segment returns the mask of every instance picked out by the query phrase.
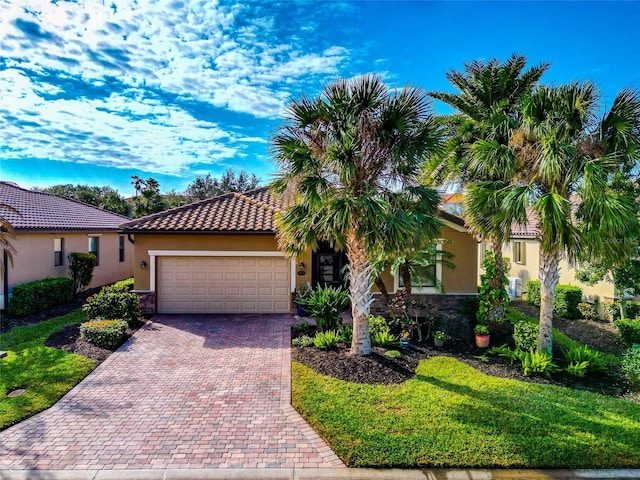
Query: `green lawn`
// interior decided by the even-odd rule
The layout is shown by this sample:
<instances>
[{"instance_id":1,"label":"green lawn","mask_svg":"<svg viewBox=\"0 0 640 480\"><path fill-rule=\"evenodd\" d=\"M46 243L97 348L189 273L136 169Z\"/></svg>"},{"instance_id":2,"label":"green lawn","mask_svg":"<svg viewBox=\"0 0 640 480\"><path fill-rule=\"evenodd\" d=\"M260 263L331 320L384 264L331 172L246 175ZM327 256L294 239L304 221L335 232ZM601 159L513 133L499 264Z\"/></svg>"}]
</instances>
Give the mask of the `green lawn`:
<instances>
[{"instance_id":1,"label":"green lawn","mask_svg":"<svg viewBox=\"0 0 640 480\"><path fill-rule=\"evenodd\" d=\"M595 468L640 466L640 404L588 392L548 385L527 383L488 376L453 358L434 357L419 363L417 377L399 385L385 386L354 384L323 376L298 363L293 363L293 404L311 425L349 466L446 467L541 467Z\"/></svg>"},{"instance_id":2,"label":"green lawn","mask_svg":"<svg viewBox=\"0 0 640 480\"><path fill-rule=\"evenodd\" d=\"M43 342L50 335L67 325L84 321L87 317L80 308L68 314L33 326L17 327L0 336L0 350L8 350L8 356L0 360L0 429L3 429L51 406L61 397L96 367L97 362L84 357L44 346ZM19 387L26 388L26 393L16 397L7 397L8 392Z\"/></svg>"}]
</instances>

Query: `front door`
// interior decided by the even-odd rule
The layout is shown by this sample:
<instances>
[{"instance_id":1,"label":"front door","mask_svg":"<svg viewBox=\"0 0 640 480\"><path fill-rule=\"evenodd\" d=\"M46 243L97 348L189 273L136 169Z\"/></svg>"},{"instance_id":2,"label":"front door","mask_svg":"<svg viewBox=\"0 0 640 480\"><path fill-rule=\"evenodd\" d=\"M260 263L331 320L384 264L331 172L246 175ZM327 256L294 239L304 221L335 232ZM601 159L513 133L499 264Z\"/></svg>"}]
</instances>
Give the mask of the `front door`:
<instances>
[{"instance_id":1,"label":"front door","mask_svg":"<svg viewBox=\"0 0 640 480\"><path fill-rule=\"evenodd\" d=\"M345 267L348 262L345 254L341 252L336 252L327 245L321 244L313 254L312 282L313 286L320 285L325 286L344 287L344 279Z\"/></svg>"}]
</instances>

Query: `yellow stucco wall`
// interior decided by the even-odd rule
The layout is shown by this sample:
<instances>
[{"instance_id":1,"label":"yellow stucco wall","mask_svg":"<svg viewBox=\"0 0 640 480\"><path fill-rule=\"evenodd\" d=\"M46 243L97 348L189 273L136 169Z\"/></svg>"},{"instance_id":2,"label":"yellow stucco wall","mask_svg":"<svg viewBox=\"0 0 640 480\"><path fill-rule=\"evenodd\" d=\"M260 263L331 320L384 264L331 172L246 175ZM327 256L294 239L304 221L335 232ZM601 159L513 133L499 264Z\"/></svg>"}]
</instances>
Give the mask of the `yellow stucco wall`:
<instances>
[{"instance_id":1,"label":"yellow stucco wall","mask_svg":"<svg viewBox=\"0 0 640 480\"><path fill-rule=\"evenodd\" d=\"M146 234L138 233L133 236L135 244L134 264L135 290L148 290L150 286L150 258L148 252L152 250L213 251L278 251L277 244L274 235L238 235ZM459 232L445 225L443 230L442 237L451 241L445 243L443 248L456 256L453 260L457 268L453 270L443 268L443 283L447 293L477 293L477 260L477 243L467 232ZM298 289L304 282L311 282L312 266L312 255L309 251L306 255L296 261L296 267L295 284ZM389 272L385 272L383 277L389 291L393 291L394 284L393 277ZM298 266L300 262L305 263L304 275L299 275ZM146 269L139 266L143 260L146 264Z\"/></svg>"},{"instance_id":2,"label":"yellow stucco wall","mask_svg":"<svg viewBox=\"0 0 640 480\"><path fill-rule=\"evenodd\" d=\"M503 247L503 256L509 259L510 270L508 274L509 277L519 277L522 281L523 289L526 289L526 283L530 280L538 280L539 264L540 244L538 240L533 238L518 238L506 243ZM612 301L614 291L613 284L606 281L600 282L592 286L582 283L575 279L575 267L569 264L568 260L562 259L560 265L560 284L570 284L582 288L584 299L594 300L597 298L602 302ZM516 263L514 260L513 245L514 241L523 242L524 250L525 254L523 263ZM481 262L481 251L482 247L480 244L478 258ZM478 273L483 273L479 267Z\"/></svg>"},{"instance_id":3,"label":"yellow stucco wall","mask_svg":"<svg viewBox=\"0 0 640 480\"><path fill-rule=\"evenodd\" d=\"M17 233L15 238L10 241L17 250L13 257L13 265L8 265L7 283L10 290L16 285L49 277L69 277L67 256L72 252L88 252L89 242L87 233L56 232L58 233ZM131 277L133 273L133 246L125 239L125 262L119 262L118 233L100 233L99 250L100 264L94 270L93 279L89 287L96 287ZM54 241L57 237L64 239L63 265L54 267ZM2 293L4 279L0 279L0 296Z\"/></svg>"},{"instance_id":4,"label":"yellow stucco wall","mask_svg":"<svg viewBox=\"0 0 640 480\"><path fill-rule=\"evenodd\" d=\"M445 225L441 234L441 238L445 240L441 248L455 255L451 261L455 266L454 270L443 266L442 271L442 283L446 294L473 294L477 293L477 281L478 275L477 270L478 266L477 257L478 252L477 245L477 241L468 233L455 230L449 226ZM395 282L394 275L389 271L384 271L382 278L389 293L394 292L397 285ZM378 291L376 287L374 291Z\"/></svg>"}]
</instances>

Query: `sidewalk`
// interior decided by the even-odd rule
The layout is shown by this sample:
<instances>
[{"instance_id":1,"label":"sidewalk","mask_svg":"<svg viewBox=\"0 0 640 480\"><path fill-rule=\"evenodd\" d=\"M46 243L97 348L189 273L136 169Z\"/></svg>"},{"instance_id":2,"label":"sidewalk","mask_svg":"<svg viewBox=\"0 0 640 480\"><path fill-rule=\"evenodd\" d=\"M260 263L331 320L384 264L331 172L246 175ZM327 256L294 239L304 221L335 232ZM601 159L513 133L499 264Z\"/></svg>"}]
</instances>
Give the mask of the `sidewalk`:
<instances>
[{"instance_id":1,"label":"sidewalk","mask_svg":"<svg viewBox=\"0 0 640 480\"><path fill-rule=\"evenodd\" d=\"M177 470L170 469L164 470L25 470L0 471L0 480L184 480L366 480L502 480L513 479L517 480L622 479L640 479L640 469L594 470L456 470L440 469L424 470L380 469L353 469L343 468L335 469L319 468L299 469L215 469L195 470L191 469Z\"/></svg>"}]
</instances>

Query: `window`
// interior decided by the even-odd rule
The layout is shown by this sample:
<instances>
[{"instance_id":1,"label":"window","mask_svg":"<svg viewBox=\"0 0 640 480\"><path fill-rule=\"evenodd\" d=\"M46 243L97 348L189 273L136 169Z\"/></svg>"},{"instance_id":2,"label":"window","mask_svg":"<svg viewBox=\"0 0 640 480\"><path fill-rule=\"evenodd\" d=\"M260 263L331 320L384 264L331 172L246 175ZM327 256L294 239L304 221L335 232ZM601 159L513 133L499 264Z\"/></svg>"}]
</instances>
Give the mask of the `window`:
<instances>
[{"instance_id":1,"label":"window","mask_svg":"<svg viewBox=\"0 0 640 480\"><path fill-rule=\"evenodd\" d=\"M89 237L89 253L93 253L96 257L96 266L99 266L99 237Z\"/></svg>"},{"instance_id":2,"label":"window","mask_svg":"<svg viewBox=\"0 0 640 480\"><path fill-rule=\"evenodd\" d=\"M436 285L435 281L436 277L436 264L431 265L414 267L414 274L412 277L412 290L419 290L427 288L434 288ZM400 288L404 288L404 282L401 276L398 274L398 283Z\"/></svg>"},{"instance_id":3,"label":"window","mask_svg":"<svg viewBox=\"0 0 640 480\"><path fill-rule=\"evenodd\" d=\"M119 262L124 262L125 258L125 241L124 243L125 238L123 236L119 236Z\"/></svg>"},{"instance_id":4,"label":"window","mask_svg":"<svg viewBox=\"0 0 640 480\"><path fill-rule=\"evenodd\" d=\"M64 265L64 238L54 238L54 266L60 266Z\"/></svg>"},{"instance_id":5,"label":"window","mask_svg":"<svg viewBox=\"0 0 640 480\"><path fill-rule=\"evenodd\" d=\"M525 246L524 242L520 241L513 241L513 259L515 263L521 264L525 264Z\"/></svg>"},{"instance_id":6,"label":"window","mask_svg":"<svg viewBox=\"0 0 640 480\"><path fill-rule=\"evenodd\" d=\"M412 293L419 294L432 294L439 293L439 288L442 282L442 262L438 261L434 261L432 264L413 268L415 271L412 280ZM394 274L394 290L404 288L404 282L397 270ZM442 251L442 244L439 243L436 247L437 251Z\"/></svg>"}]
</instances>

